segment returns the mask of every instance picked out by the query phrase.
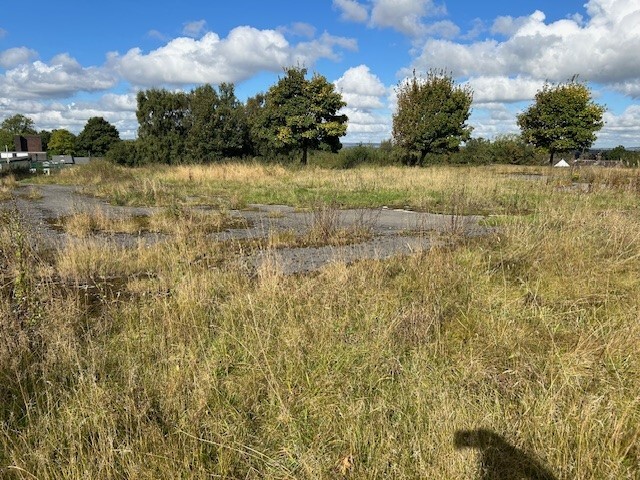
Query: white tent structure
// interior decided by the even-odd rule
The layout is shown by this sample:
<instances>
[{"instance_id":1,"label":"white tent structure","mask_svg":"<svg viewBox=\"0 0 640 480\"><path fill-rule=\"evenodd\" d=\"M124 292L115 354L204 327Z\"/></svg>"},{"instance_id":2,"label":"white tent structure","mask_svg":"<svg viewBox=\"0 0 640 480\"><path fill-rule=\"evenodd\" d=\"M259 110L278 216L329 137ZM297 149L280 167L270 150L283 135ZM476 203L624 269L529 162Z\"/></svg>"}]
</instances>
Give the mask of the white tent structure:
<instances>
[{"instance_id":1,"label":"white tent structure","mask_svg":"<svg viewBox=\"0 0 640 480\"><path fill-rule=\"evenodd\" d=\"M570 165L563 159L562 158L559 162L554 165L554 167L570 167Z\"/></svg>"}]
</instances>

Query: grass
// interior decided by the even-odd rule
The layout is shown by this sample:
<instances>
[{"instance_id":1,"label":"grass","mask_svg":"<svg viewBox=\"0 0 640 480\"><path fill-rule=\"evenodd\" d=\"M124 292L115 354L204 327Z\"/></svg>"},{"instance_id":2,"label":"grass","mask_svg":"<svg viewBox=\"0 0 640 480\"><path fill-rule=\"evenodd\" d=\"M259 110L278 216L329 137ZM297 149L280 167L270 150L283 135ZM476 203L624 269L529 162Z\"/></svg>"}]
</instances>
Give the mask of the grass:
<instances>
[{"instance_id":1,"label":"grass","mask_svg":"<svg viewBox=\"0 0 640 480\"><path fill-rule=\"evenodd\" d=\"M0 201L4 201L12 199L12 192L18 185L14 175L10 174L0 176Z\"/></svg>"},{"instance_id":2,"label":"grass","mask_svg":"<svg viewBox=\"0 0 640 480\"><path fill-rule=\"evenodd\" d=\"M158 244L125 248L86 237L54 252L39 249L14 213L0 217L0 420L0 476L15 478L478 478L481 460L491 478L525 478L525 469L560 479L638 478L640 471L640 363L636 348L640 339L640 217L635 171L592 171L591 189L573 188L575 172L555 173L536 181L513 178L494 169L357 169L350 173L295 170L272 166L225 165L189 168L196 187L189 187L188 168L129 171L133 178L147 174L157 187L155 198L209 197L207 191L244 205L270 196L280 204L299 187L308 189L291 204L317 209L315 224L330 231L335 207L323 196L342 191L348 205L375 203L394 190L407 206L447 210L459 214L486 208L504 216L495 234L451 243L409 257L331 265L313 274L284 276L274 264L252 275L243 265L243 245L212 242L203 228ZM102 195L120 188L105 177Z\"/></svg>"},{"instance_id":3,"label":"grass","mask_svg":"<svg viewBox=\"0 0 640 480\"><path fill-rule=\"evenodd\" d=\"M147 215L111 215L103 210L86 211L80 210L52 221L53 226L61 229L67 233L77 237L84 238L99 233L115 234L119 233L130 234L140 234L150 232L186 236L196 232L204 234L221 231L232 228L245 228L249 225L244 218L231 215L224 211L215 211L198 209L177 205L173 205Z\"/></svg>"}]
</instances>

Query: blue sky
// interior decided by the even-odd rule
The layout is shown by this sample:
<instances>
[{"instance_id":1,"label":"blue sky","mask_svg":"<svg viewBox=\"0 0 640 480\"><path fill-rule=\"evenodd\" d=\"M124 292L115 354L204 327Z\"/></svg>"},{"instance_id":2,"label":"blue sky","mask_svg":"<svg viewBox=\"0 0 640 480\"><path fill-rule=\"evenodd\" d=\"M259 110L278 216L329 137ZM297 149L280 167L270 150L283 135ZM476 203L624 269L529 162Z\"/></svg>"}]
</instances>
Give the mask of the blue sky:
<instances>
[{"instance_id":1,"label":"blue sky","mask_svg":"<svg viewBox=\"0 0 640 480\"><path fill-rule=\"evenodd\" d=\"M238 96L243 100L273 85L285 65L300 64L327 77L341 91L348 104L345 110L350 119L347 141L378 141L390 137L395 86L415 69L419 73L436 67L450 70L459 83L469 83L475 93L471 123L475 135L487 138L518 131L514 117L529 105L544 81L560 82L576 74L591 87L596 100L609 108L595 146L640 145L640 27L640 0L521 1L354 0L274 1L240 0L221 2L192 0L141 2L114 0L107 2L66 1L56 2L37 0L5 7L0 18L0 120L19 112L32 118L40 129L67 128L77 134L91 116L101 115L117 127L125 139L136 136L135 92L152 86L188 90L202 83L234 82Z\"/></svg>"}]
</instances>

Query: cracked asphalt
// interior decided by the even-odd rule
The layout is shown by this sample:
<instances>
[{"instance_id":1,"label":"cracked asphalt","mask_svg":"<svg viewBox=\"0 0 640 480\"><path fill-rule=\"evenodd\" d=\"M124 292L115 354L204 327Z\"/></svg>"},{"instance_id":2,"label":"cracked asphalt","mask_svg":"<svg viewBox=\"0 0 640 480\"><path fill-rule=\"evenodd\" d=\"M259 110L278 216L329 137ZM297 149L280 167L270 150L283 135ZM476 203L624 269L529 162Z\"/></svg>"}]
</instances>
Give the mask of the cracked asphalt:
<instances>
[{"instance_id":1,"label":"cracked asphalt","mask_svg":"<svg viewBox=\"0 0 640 480\"><path fill-rule=\"evenodd\" d=\"M480 224L481 216L454 216L385 208L373 209L347 209L330 212L333 221L339 228L362 227L371 233L371 238L360 243L338 246L330 246L266 249L246 257L246 263L253 268L277 268L285 274L303 273L319 269L332 262L350 263L364 259L384 259L399 255L408 255L425 250L442 241L442 234L453 233L474 237L488 233L492 230ZM14 191L14 198L0 203L0 209L16 209L35 238L53 247L62 247L74 238L51 225L51 220L74 212L99 209L108 216L150 215L157 207L133 207L113 206L97 198L79 194L73 186L52 185L23 186ZM274 233L286 231L302 236L312 228L317 212L302 211L286 205L251 205L245 210L232 210L229 214L246 218L250 226L246 228L231 229L210 235L211 241L222 241L266 238ZM169 235L147 233L137 235L123 234L97 234L96 238L108 242L114 242L125 247L136 245L142 236L148 244L170 240ZM37 199L27 198L28 188L35 188L39 194Z\"/></svg>"}]
</instances>

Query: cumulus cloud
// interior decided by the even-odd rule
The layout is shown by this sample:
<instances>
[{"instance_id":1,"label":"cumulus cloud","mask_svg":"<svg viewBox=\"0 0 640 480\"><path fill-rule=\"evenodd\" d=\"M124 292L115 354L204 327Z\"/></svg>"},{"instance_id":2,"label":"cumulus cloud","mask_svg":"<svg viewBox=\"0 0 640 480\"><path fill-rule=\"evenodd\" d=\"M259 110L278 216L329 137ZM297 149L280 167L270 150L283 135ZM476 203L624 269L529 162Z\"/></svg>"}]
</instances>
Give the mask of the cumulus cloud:
<instances>
[{"instance_id":1,"label":"cumulus cloud","mask_svg":"<svg viewBox=\"0 0 640 480\"><path fill-rule=\"evenodd\" d=\"M424 23L424 17L446 15L446 8L435 4L432 0L374 0L373 7L371 13L371 25L379 27L385 27L392 28L411 37L418 37L427 34L434 34L444 32L449 36L452 31L452 23L443 29ZM454 34L458 33L457 29Z\"/></svg>"},{"instance_id":2,"label":"cumulus cloud","mask_svg":"<svg viewBox=\"0 0 640 480\"><path fill-rule=\"evenodd\" d=\"M70 96L80 91L93 92L109 89L117 83L115 76L105 68L99 67L83 67L73 58L66 54L61 54L52 58L48 64L40 61L20 65L6 71L0 78L0 96L22 99L37 98L50 98Z\"/></svg>"},{"instance_id":3,"label":"cumulus cloud","mask_svg":"<svg viewBox=\"0 0 640 480\"><path fill-rule=\"evenodd\" d=\"M333 6L341 12L341 19L361 23L367 23L372 27L393 29L413 38L423 37L428 35L449 38L454 37L460 33L459 27L449 20L445 20L432 23L424 22L427 17L443 16L447 14L445 5L436 5L433 0L370 0L369 4L364 4L354 0L333 0Z\"/></svg>"},{"instance_id":4,"label":"cumulus cloud","mask_svg":"<svg viewBox=\"0 0 640 480\"><path fill-rule=\"evenodd\" d=\"M338 91L341 93L344 100L350 108L369 109L383 108L382 98L387 94L387 89L377 76L371 73L369 67L365 65L361 65L347 70L341 78L334 82Z\"/></svg>"},{"instance_id":5,"label":"cumulus cloud","mask_svg":"<svg viewBox=\"0 0 640 480\"><path fill-rule=\"evenodd\" d=\"M122 94L107 93L93 102L47 102L32 100L22 100L0 97L0 118L7 118L17 113L23 114L34 120L37 129L51 130L63 128L77 134L83 129L88 119L95 116L102 116L119 130L122 138L134 138L137 129L136 110L136 97L134 93Z\"/></svg>"},{"instance_id":6,"label":"cumulus cloud","mask_svg":"<svg viewBox=\"0 0 640 480\"><path fill-rule=\"evenodd\" d=\"M543 22L546 17L544 13L538 10L536 10L532 15L519 17L505 16L500 16L495 19L491 28L491 33L509 36L513 35L516 33L527 24L531 22Z\"/></svg>"},{"instance_id":7,"label":"cumulus cloud","mask_svg":"<svg viewBox=\"0 0 640 480\"><path fill-rule=\"evenodd\" d=\"M512 76L519 75L554 81L565 81L577 73L583 79L604 84L617 83L640 77L640 67L636 52L640 50L640 4L635 0L591 0L586 4L589 20L581 24L575 17L545 24L545 14L537 11L527 17L520 18L502 17L495 21L492 30L509 36L504 41L488 40L462 44L440 39L430 39L426 41L419 56L411 67L423 70L434 67L451 69L456 76Z\"/></svg>"},{"instance_id":8,"label":"cumulus cloud","mask_svg":"<svg viewBox=\"0 0 640 480\"><path fill-rule=\"evenodd\" d=\"M640 79L635 78L633 79L629 79L625 81L612 84L611 87L614 90L636 99L640 98Z\"/></svg>"},{"instance_id":9,"label":"cumulus cloud","mask_svg":"<svg viewBox=\"0 0 640 480\"><path fill-rule=\"evenodd\" d=\"M166 36L159 31L154 29L153 29L149 31L148 31L146 35L149 38L155 39L156 40L165 41L167 40Z\"/></svg>"},{"instance_id":10,"label":"cumulus cloud","mask_svg":"<svg viewBox=\"0 0 640 480\"><path fill-rule=\"evenodd\" d=\"M37 57L37 52L26 47L18 47L14 48L11 48L4 51L0 52L0 67L7 69L13 68L23 63L27 63Z\"/></svg>"},{"instance_id":11,"label":"cumulus cloud","mask_svg":"<svg viewBox=\"0 0 640 480\"><path fill-rule=\"evenodd\" d=\"M360 65L349 69L334 83L347 105L342 111L349 119L347 134L345 141L350 142L370 142L389 137L390 133L390 115L385 103L388 93L388 89L380 80L366 65Z\"/></svg>"},{"instance_id":12,"label":"cumulus cloud","mask_svg":"<svg viewBox=\"0 0 640 480\"><path fill-rule=\"evenodd\" d=\"M529 78L525 78L518 76L514 78L510 78L505 76L481 76L471 78L466 82L472 89L474 93L474 104L487 104L499 102L510 103L530 100L534 98L536 93L544 84L544 82Z\"/></svg>"},{"instance_id":13,"label":"cumulus cloud","mask_svg":"<svg viewBox=\"0 0 640 480\"><path fill-rule=\"evenodd\" d=\"M391 137L391 117L384 114L356 109L352 109L347 107L341 112L348 116L349 120L347 130L347 134L343 141L349 143L371 143L378 142Z\"/></svg>"},{"instance_id":14,"label":"cumulus cloud","mask_svg":"<svg viewBox=\"0 0 640 480\"><path fill-rule=\"evenodd\" d=\"M610 112L605 112L604 117L605 124L601 131L597 134L598 138L596 144L605 147L614 147L621 144L630 147L636 147L640 146L640 105L629 105L620 115L616 115Z\"/></svg>"},{"instance_id":15,"label":"cumulus cloud","mask_svg":"<svg viewBox=\"0 0 640 480\"><path fill-rule=\"evenodd\" d=\"M206 20L199 20L195 21L188 22L183 24L182 34L191 37L195 38L201 36L205 32L206 28Z\"/></svg>"},{"instance_id":16,"label":"cumulus cloud","mask_svg":"<svg viewBox=\"0 0 640 480\"><path fill-rule=\"evenodd\" d=\"M308 38L313 38L316 34L316 29L314 26L304 22L295 22L289 26L280 28L278 29L281 33Z\"/></svg>"},{"instance_id":17,"label":"cumulus cloud","mask_svg":"<svg viewBox=\"0 0 640 480\"><path fill-rule=\"evenodd\" d=\"M476 18L471 22L471 27L468 31L462 38L466 40L471 40L475 39L488 29L482 19Z\"/></svg>"},{"instance_id":18,"label":"cumulus cloud","mask_svg":"<svg viewBox=\"0 0 640 480\"><path fill-rule=\"evenodd\" d=\"M109 63L127 80L135 84L144 86L166 84L182 85L196 83L207 83L236 82L244 80L261 71L280 71L283 66L299 64L312 65L320 58L339 59L338 48L352 50L358 49L355 40L331 35L324 33L315 39L293 45L289 43L282 33L275 30L260 30L246 25L232 29L226 38L221 38L215 33L209 32L199 39L180 37L155 50L145 54L138 48L132 49L122 56L116 53L109 54Z\"/></svg>"},{"instance_id":19,"label":"cumulus cloud","mask_svg":"<svg viewBox=\"0 0 640 480\"><path fill-rule=\"evenodd\" d=\"M498 136L506 134L519 133L516 121L517 112L517 108L511 108L507 105L499 103L483 104L478 108L473 109L468 123L474 127L472 136L476 138L480 137L488 139L493 139Z\"/></svg>"},{"instance_id":20,"label":"cumulus cloud","mask_svg":"<svg viewBox=\"0 0 640 480\"><path fill-rule=\"evenodd\" d=\"M355 0L333 0L334 7L341 11L341 19L351 21L362 23L365 23L369 17L369 13L366 7Z\"/></svg>"}]
</instances>

